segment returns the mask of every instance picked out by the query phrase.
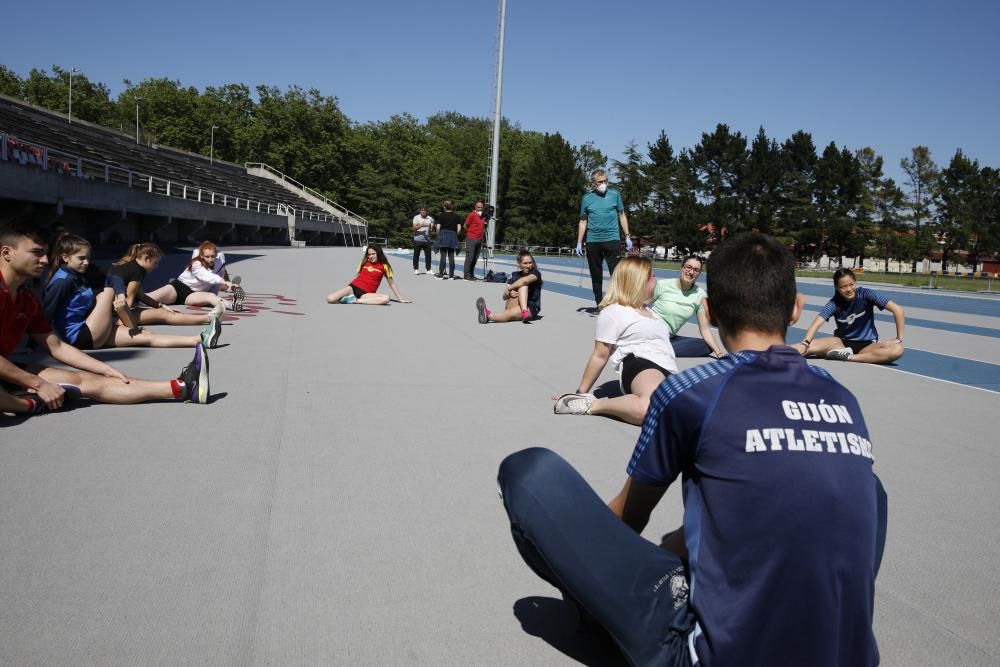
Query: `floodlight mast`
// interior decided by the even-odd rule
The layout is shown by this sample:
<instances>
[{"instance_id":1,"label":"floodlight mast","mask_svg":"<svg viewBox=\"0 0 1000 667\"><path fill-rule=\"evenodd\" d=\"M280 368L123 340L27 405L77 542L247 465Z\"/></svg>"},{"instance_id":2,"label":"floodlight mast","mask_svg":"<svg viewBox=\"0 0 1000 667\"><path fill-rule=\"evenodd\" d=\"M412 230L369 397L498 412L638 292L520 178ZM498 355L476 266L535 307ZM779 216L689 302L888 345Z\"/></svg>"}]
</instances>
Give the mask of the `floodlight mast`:
<instances>
[{"instance_id":1,"label":"floodlight mast","mask_svg":"<svg viewBox=\"0 0 1000 667\"><path fill-rule=\"evenodd\" d=\"M487 243L487 249L486 256L487 260L492 259L495 242L496 228L496 223L499 214L497 200L500 131L502 119L501 113L505 32L506 0L499 0L499 17L496 80L494 95L494 100L490 171L488 187L488 203L494 207L494 213L488 222L486 239Z\"/></svg>"}]
</instances>

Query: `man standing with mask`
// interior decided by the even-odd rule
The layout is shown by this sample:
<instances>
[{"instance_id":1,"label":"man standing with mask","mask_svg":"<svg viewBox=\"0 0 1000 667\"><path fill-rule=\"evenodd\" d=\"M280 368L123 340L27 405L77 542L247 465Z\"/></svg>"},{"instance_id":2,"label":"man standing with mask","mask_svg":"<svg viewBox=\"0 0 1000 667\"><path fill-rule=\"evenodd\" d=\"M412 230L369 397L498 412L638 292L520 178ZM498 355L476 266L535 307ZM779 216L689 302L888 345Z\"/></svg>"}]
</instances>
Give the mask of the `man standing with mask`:
<instances>
[{"instance_id":1,"label":"man standing with mask","mask_svg":"<svg viewBox=\"0 0 1000 667\"><path fill-rule=\"evenodd\" d=\"M621 195L617 190L608 188L608 178L605 170L597 169L591 173L593 190L584 195L581 202L576 253L578 257L583 255L583 242L586 234L587 255L595 302L598 306L603 298L603 263L607 263L609 274L613 273L619 259L620 225L625 234L626 249L631 250L632 244L628 227L628 221Z\"/></svg>"},{"instance_id":2,"label":"man standing with mask","mask_svg":"<svg viewBox=\"0 0 1000 667\"><path fill-rule=\"evenodd\" d=\"M484 207L484 201L478 199L474 205L474 209L470 212L465 220L466 238L466 257L463 270L465 280L475 280L475 266L478 259L483 241L485 224L483 219Z\"/></svg>"}]
</instances>

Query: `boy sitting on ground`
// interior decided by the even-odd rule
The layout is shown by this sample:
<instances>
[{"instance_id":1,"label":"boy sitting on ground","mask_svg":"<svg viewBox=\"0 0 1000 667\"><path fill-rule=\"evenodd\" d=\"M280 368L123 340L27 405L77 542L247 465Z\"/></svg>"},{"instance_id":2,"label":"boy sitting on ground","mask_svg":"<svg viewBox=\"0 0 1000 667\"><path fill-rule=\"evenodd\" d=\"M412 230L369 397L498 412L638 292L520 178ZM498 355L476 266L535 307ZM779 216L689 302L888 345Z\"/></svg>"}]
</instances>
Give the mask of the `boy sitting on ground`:
<instances>
[{"instance_id":1,"label":"boy sitting on ground","mask_svg":"<svg viewBox=\"0 0 1000 667\"><path fill-rule=\"evenodd\" d=\"M44 238L38 229L26 223L0 223L0 412L36 413L60 409L65 401L81 395L101 402L123 404L175 399L206 403L209 395L208 359L201 344L197 345L194 359L175 380L151 381L132 379L121 372L60 340L44 316L42 307L35 295L25 287L26 281L42 275L48 263ZM77 370L67 370L37 365L18 365L7 360L26 332L54 359Z\"/></svg>"},{"instance_id":2,"label":"boy sitting on ground","mask_svg":"<svg viewBox=\"0 0 1000 667\"><path fill-rule=\"evenodd\" d=\"M620 493L606 506L575 470L554 452L536 447L513 454L501 464L498 481L516 545L527 564L613 637L632 665L875 665L880 660L872 627L874 584L885 539L886 498L873 471L872 446L857 399L822 369L811 366L783 340L788 324L799 316L803 301L796 296L793 257L774 238L746 233L725 242L712 254L706 308L730 356L666 378L654 393ZM639 535L666 489L681 475L685 506L683 527L655 545Z\"/></svg>"}]
</instances>

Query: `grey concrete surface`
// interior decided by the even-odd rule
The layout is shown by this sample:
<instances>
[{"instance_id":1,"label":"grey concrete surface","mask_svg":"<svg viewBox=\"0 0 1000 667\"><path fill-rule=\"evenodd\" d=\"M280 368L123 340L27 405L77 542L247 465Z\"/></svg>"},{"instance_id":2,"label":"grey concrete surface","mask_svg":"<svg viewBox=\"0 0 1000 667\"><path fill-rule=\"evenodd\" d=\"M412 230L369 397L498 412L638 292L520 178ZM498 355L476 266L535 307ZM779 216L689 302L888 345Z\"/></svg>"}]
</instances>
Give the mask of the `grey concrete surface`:
<instances>
[{"instance_id":1,"label":"grey concrete surface","mask_svg":"<svg viewBox=\"0 0 1000 667\"><path fill-rule=\"evenodd\" d=\"M574 389L593 343L594 318L576 310L589 302L547 290L541 320L531 324L477 325L473 303L480 294L496 306L501 286L413 276L408 257L391 256L401 291L413 304L383 307L329 306L323 297L348 282L360 248L226 249L234 273L242 274L251 313L227 318L220 349L210 352L213 401L207 406L167 403L133 406L92 405L27 420L0 419L0 665L276 665L354 664L501 665L618 664L613 647L580 633L557 592L534 576L516 555L494 481L502 457L525 446L542 444L566 456L605 498L618 491L639 429L607 419L552 415L549 394ZM888 545L877 588L875 629L885 665L1000 665L998 548L1000 452L996 431L1000 394L882 368L818 361L858 395L865 410L890 505ZM135 377L173 378L190 357L187 350L114 350L97 353ZM679 491L672 488L645 532L654 540L682 519ZM922 345L944 355L953 347L949 336L923 330ZM577 277L552 273L546 280L576 287Z\"/></svg>"}]
</instances>

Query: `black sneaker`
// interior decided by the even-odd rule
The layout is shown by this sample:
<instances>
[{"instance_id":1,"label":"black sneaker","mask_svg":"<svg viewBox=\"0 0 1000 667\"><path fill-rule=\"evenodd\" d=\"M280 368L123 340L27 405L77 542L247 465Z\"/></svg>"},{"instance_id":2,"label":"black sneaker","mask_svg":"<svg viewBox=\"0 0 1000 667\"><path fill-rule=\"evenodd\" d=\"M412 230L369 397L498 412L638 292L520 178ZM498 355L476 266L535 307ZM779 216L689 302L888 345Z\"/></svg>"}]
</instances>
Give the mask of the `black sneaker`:
<instances>
[{"instance_id":1,"label":"black sneaker","mask_svg":"<svg viewBox=\"0 0 1000 667\"><path fill-rule=\"evenodd\" d=\"M45 402L36 394L28 392L18 392L13 395L29 403L31 407L29 414L37 415L51 412ZM75 385L59 383L59 386L63 388L64 392L62 409L68 408L79 402L82 396L81 390Z\"/></svg>"},{"instance_id":2,"label":"black sneaker","mask_svg":"<svg viewBox=\"0 0 1000 667\"><path fill-rule=\"evenodd\" d=\"M238 312L243 311L243 303L245 299L245 293L241 285L241 276L237 276L231 281L232 285L231 291L233 296L233 311Z\"/></svg>"},{"instance_id":3,"label":"black sneaker","mask_svg":"<svg viewBox=\"0 0 1000 667\"><path fill-rule=\"evenodd\" d=\"M181 400L204 404L209 400L209 361L203 346L200 342L196 347L194 359L183 369L178 379L183 384Z\"/></svg>"}]
</instances>

